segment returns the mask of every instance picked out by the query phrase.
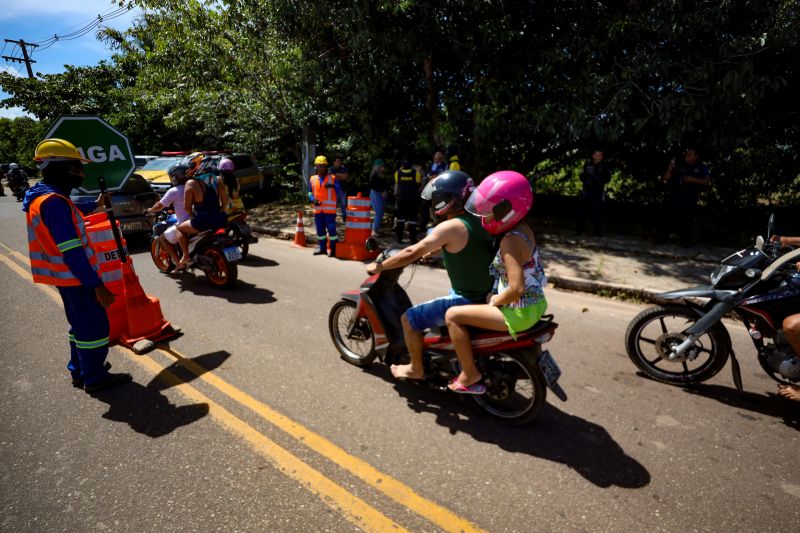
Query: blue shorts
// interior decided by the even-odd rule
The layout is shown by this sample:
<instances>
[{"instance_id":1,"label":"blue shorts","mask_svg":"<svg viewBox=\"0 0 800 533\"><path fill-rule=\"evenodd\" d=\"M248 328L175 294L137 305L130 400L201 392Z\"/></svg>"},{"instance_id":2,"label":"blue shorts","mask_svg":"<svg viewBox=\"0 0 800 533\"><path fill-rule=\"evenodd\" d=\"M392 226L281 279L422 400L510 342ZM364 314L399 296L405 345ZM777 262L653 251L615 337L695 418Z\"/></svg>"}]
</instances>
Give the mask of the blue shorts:
<instances>
[{"instance_id":1,"label":"blue shorts","mask_svg":"<svg viewBox=\"0 0 800 533\"><path fill-rule=\"evenodd\" d=\"M219 229L225 227L227 223L227 217L225 213L221 212L209 213L197 213L191 219L191 225L196 231L200 232Z\"/></svg>"},{"instance_id":2,"label":"blue shorts","mask_svg":"<svg viewBox=\"0 0 800 533\"><path fill-rule=\"evenodd\" d=\"M462 305L467 305L475 303L470 300L451 291L449 295L431 300L414 306L408 309L405 313L407 320L413 329L421 332L428 328L441 327L445 325L445 314L450 307Z\"/></svg>"}]
</instances>

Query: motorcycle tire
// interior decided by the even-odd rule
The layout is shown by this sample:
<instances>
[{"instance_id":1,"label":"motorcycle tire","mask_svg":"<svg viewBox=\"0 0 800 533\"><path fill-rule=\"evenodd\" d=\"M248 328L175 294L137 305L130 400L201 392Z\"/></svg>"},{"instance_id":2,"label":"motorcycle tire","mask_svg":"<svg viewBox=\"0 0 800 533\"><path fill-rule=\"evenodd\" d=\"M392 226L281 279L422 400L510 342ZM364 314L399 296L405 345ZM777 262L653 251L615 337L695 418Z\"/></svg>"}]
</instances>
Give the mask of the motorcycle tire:
<instances>
[{"instance_id":1,"label":"motorcycle tire","mask_svg":"<svg viewBox=\"0 0 800 533\"><path fill-rule=\"evenodd\" d=\"M206 277L211 283L220 288L227 289L233 288L237 281L238 277L238 268L236 263L232 263L227 260L222 250L216 247L211 247L203 252L203 255L210 259L214 265L214 271L204 272Z\"/></svg>"},{"instance_id":2,"label":"motorcycle tire","mask_svg":"<svg viewBox=\"0 0 800 533\"><path fill-rule=\"evenodd\" d=\"M150 247L151 258L160 272L164 273L168 273L173 271L176 265L173 262L168 253L163 248L157 238L151 238Z\"/></svg>"},{"instance_id":3,"label":"motorcycle tire","mask_svg":"<svg viewBox=\"0 0 800 533\"><path fill-rule=\"evenodd\" d=\"M656 365L663 360L664 354L669 347L680 341L682 332L699 319L697 313L687 305L654 306L644 310L632 320L627 329L625 337L626 351L632 362L649 377L658 381L675 385L686 385L705 381L716 375L725 365L731 352L731 343L729 335L721 323L717 324L698 340L696 357L690 360L666 361L667 365L680 365L681 372L674 372ZM660 322L660 334L657 338L642 337L644 330L656 321ZM677 319L681 326L670 332L666 323L665 318ZM689 368L689 363L695 362L703 353L707 354L704 362L697 367ZM652 346L655 357L649 357L643 351L643 344ZM674 337L671 344L666 343L670 336ZM703 341L707 337L707 346Z\"/></svg>"},{"instance_id":4,"label":"motorcycle tire","mask_svg":"<svg viewBox=\"0 0 800 533\"><path fill-rule=\"evenodd\" d=\"M374 333L370 324L366 318L360 318L353 335L349 340L346 336L351 320L355 316L356 303L350 300L341 300L333 305L329 314L329 330L331 338L342 359L355 366L362 367L370 365L376 358Z\"/></svg>"},{"instance_id":5,"label":"motorcycle tire","mask_svg":"<svg viewBox=\"0 0 800 533\"><path fill-rule=\"evenodd\" d=\"M538 417L546 403L547 385L536 360L540 352L498 352L480 356L477 362L483 376L483 381L487 389L485 394L473 396L474 401L484 411L503 424L517 426L530 423Z\"/></svg>"},{"instance_id":6,"label":"motorcycle tire","mask_svg":"<svg viewBox=\"0 0 800 533\"><path fill-rule=\"evenodd\" d=\"M236 244L239 249L241 254L242 260L246 259L249 253L249 243L247 239L236 225L228 226L227 234Z\"/></svg>"}]
</instances>

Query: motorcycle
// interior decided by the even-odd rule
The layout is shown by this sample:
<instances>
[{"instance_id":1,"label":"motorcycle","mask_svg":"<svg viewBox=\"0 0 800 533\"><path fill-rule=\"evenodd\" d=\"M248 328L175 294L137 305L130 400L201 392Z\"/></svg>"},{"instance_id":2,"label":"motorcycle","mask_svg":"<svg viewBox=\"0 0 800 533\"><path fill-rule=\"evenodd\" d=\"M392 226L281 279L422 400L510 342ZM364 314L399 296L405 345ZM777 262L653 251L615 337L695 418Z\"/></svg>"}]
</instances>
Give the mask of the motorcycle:
<instances>
[{"instance_id":1,"label":"motorcycle","mask_svg":"<svg viewBox=\"0 0 800 533\"><path fill-rule=\"evenodd\" d=\"M258 242L258 238L252 234L251 228L246 222L246 212L239 212L233 214L228 217L228 223L226 227L226 233L234 242L239 249L242 260L246 259L249 253L249 245Z\"/></svg>"},{"instance_id":2,"label":"motorcycle","mask_svg":"<svg viewBox=\"0 0 800 533\"><path fill-rule=\"evenodd\" d=\"M13 176L10 172L7 176L7 180L9 188L18 202L22 202L26 191L30 188L27 177L23 175Z\"/></svg>"},{"instance_id":3,"label":"motorcycle","mask_svg":"<svg viewBox=\"0 0 800 533\"><path fill-rule=\"evenodd\" d=\"M235 242L226 234L226 228L222 228L215 231L210 230L202 232L192 236L189 242L189 253L192 264L187 268L192 271L197 269L201 270L209 281L217 287L228 289L234 286L238 277L238 268L236 262L242 258L241 253ZM150 241L150 247L151 257L157 268L164 273L171 273L176 267L169 254L162 246L159 238L167 229L177 224L177 219L174 214L164 211L156 214ZM176 246L177 256L182 257L180 247Z\"/></svg>"},{"instance_id":4,"label":"motorcycle","mask_svg":"<svg viewBox=\"0 0 800 533\"><path fill-rule=\"evenodd\" d=\"M521 425L533 421L540 413L546 399L546 388L550 388L563 402L567 400L566 394L558 382L561 372L549 351L541 349L541 345L551 340L558 326L552 315L545 315L534 327L518 334L516 341L506 332L472 329L471 337L477 365L482 375L487 390L485 394L471 396L480 408L501 422L511 425ZM405 290L398 282L404 268L398 268L379 272L367 278L358 290L344 292L331 309L329 316L329 330L332 341L343 360L358 367L368 366L377 358L386 365L408 361L400 317L412 304ZM447 390L447 385L461 372L453 344L445 328L436 328L426 332L424 339L424 352L425 382L439 390ZM399 247L383 251L376 260L380 262L399 252ZM370 250L377 249L374 239L369 239L366 246Z\"/></svg>"},{"instance_id":5,"label":"motorcycle","mask_svg":"<svg viewBox=\"0 0 800 533\"><path fill-rule=\"evenodd\" d=\"M653 379L670 384L684 385L706 381L718 373L730 358L734 383L739 393L743 391L740 368L727 329L720 319L732 313L747 329L756 349L758 361L765 372L778 383L797 383L800 379L800 361L786 340L781 327L784 317L800 311L800 277L794 266L800 256L800 248L785 254L778 242L769 242L774 230L774 216L770 216L766 241L759 235L754 245L726 257L710 276L710 285L683 289L660 294L660 298L679 301L674 304L650 307L635 317L628 326L625 337L627 355L639 369ZM699 304L694 299L706 300Z\"/></svg>"}]
</instances>

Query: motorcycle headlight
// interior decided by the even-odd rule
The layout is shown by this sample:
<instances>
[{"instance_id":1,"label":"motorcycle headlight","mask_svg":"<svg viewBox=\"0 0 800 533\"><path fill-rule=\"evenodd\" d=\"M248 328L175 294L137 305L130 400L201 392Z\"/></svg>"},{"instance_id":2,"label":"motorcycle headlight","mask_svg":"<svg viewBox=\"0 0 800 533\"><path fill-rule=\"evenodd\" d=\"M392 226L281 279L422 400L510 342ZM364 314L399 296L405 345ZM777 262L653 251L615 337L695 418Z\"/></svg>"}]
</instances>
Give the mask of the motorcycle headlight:
<instances>
[{"instance_id":1,"label":"motorcycle headlight","mask_svg":"<svg viewBox=\"0 0 800 533\"><path fill-rule=\"evenodd\" d=\"M711 274L710 278L712 285L717 285L722 278L727 274L735 270L737 266L729 265L721 265Z\"/></svg>"}]
</instances>

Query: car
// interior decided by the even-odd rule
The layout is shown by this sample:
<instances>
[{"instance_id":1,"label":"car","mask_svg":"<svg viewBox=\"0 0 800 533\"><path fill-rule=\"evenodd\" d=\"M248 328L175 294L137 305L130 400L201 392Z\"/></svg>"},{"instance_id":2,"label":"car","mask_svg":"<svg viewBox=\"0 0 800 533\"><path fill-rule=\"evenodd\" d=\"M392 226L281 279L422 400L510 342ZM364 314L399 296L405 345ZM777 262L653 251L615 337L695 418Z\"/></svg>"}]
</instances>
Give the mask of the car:
<instances>
[{"instance_id":1,"label":"car","mask_svg":"<svg viewBox=\"0 0 800 533\"><path fill-rule=\"evenodd\" d=\"M158 158L158 156L150 155L135 155L134 158L135 165L135 169L137 170L145 166L149 162L153 160Z\"/></svg>"},{"instance_id":2,"label":"car","mask_svg":"<svg viewBox=\"0 0 800 533\"><path fill-rule=\"evenodd\" d=\"M120 190L112 193L111 200L113 212L119 222L123 235L129 235L147 233L152 231L152 217L144 214L145 210L153 206L159 198L145 178L137 173L133 173ZM97 200L97 194L88 194L82 193L77 189L73 189L70 197L73 202L78 203L93 201Z\"/></svg>"},{"instance_id":3,"label":"car","mask_svg":"<svg viewBox=\"0 0 800 533\"><path fill-rule=\"evenodd\" d=\"M211 152L209 156L217 161L223 157L226 157L232 160L234 164L234 174L239 182L240 192L245 192L249 190L260 190L264 188L264 177L254 156L247 154L234 154L230 155ZM171 187L171 183L166 171L170 166L183 158L176 156L166 156L152 161L142 168L140 172L149 180L154 191L162 195ZM175 158L173 163L167 165L163 173L149 172L148 166L162 166L159 162L169 157Z\"/></svg>"},{"instance_id":4,"label":"car","mask_svg":"<svg viewBox=\"0 0 800 533\"><path fill-rule=\"evenodd\" d=\"M171 186L170 180L167 172L169 168L179 162L184 157L179 155L172 155L168 156L160 156L150 161L136 172L150 183L153 191L162 196Z\"/></svg>"}]
</instances>

